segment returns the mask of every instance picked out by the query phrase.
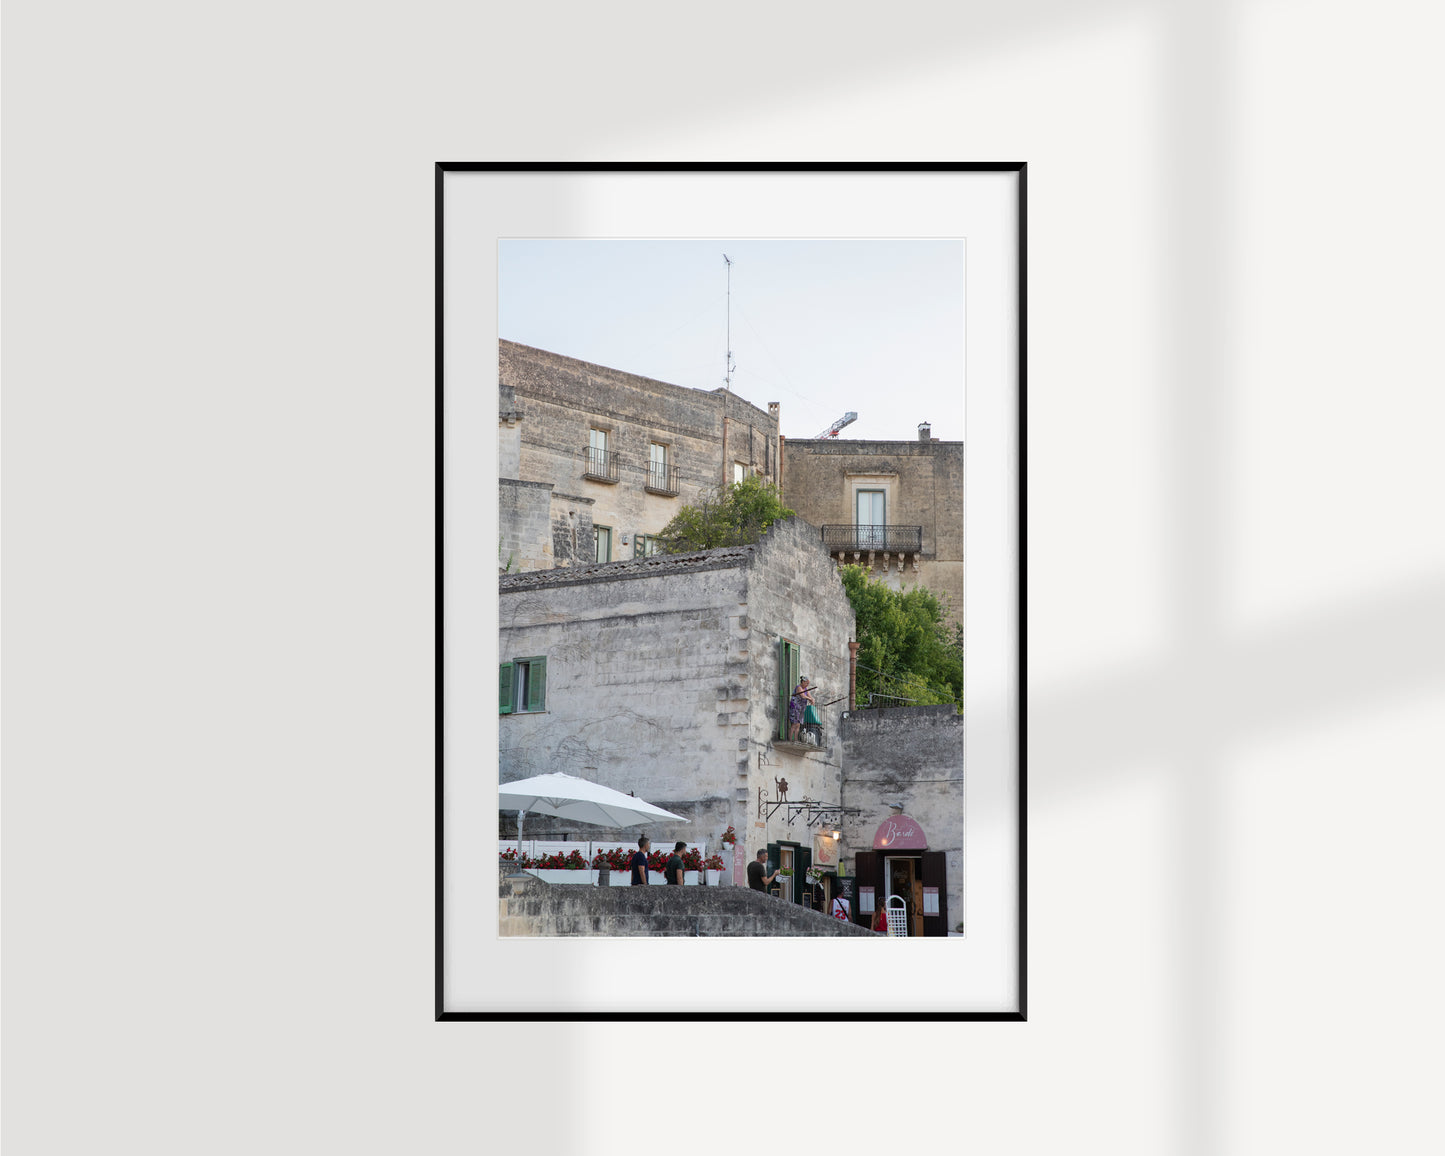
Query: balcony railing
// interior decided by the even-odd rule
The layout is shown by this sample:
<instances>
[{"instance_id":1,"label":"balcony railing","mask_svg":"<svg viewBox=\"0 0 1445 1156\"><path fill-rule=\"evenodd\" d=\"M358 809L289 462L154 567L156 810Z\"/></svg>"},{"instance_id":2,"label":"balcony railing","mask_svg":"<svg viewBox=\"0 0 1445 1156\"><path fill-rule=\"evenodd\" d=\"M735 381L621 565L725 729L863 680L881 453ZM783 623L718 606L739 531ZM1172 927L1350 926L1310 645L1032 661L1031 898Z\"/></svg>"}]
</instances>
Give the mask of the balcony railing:
<instances>
[{"instance_id":1,"label":"balcony railing","mask_svg":"<svg viewBox=\"0 0 1445 1156\"><path fill-rule=\"evenodd\" d=\"M668 496L674 496L678 493L677 484L678 471L675 464L650 463L645 488L648 492Z\"/></svg>"},{"instance_id":2,"label":"balcony railing","mask_svg":"<svg viewBox=\"0 0 1445 1156\"><path fill-rule=\"evenodd\" d=\"M830 553L846 552L883 551L894 553L920 553L922 548L922 527L902 525L823 525L822 530L822 540Z\"/></svg>"},{"instance_id":3,"label":"balcony railing","mask_svg":"<svg viewBox=\"0 0 1445 1156\"><path fill-rule=\"evenodd\" d=\"M619 479L619 452L602 450L589 446L584 449L584 478L615 485Z\"/></svg>"}]
</instances>

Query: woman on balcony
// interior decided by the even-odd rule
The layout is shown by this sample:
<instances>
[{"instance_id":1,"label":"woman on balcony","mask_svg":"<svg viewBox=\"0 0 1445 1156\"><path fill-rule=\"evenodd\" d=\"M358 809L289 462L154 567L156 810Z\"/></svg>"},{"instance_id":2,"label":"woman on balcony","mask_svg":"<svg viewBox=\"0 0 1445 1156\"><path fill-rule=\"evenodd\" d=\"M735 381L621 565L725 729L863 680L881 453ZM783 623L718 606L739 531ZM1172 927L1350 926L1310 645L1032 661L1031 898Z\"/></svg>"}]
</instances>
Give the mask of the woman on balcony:
<instances>
[{"instance_id":1,"label":"woman on balcony","mask_svg":"<svg viewBox=\"0 0 1445 1156\"><path fill-rule=\"evenodd\" d=\"M802 678L792 693L789 704L790 741L798 742L800 729L805 720L805 711L808 716L807 721L814 724L820 721L814 709L814 702L808 678Z\"/></svg>"}]
</instances>

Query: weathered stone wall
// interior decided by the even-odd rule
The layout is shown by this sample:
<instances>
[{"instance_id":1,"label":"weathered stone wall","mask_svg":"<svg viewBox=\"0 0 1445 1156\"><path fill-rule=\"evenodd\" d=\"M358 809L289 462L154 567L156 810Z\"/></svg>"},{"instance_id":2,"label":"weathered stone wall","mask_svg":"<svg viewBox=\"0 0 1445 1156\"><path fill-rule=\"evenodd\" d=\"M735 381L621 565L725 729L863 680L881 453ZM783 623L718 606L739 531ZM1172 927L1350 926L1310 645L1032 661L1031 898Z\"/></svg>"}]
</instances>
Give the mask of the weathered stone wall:
<instances>
[{"instance_id":1,"label":"weathered stone wall","mask_svg":"<svg viewBox=\"0 0 1445 1156\"><path fill-rule=\"evenodd\" d=\"M552 487L550 483L526 482L503 478L499 482L499 530L498 567L504 574L533 569L549 569L553 566L552 547Z\"/></svg>"},{"instance_id":2,"label":"weathered stone wall","mask_svg":"<svg viewBox=\"0 0 1445 1156\"><path fill-rule=\"evenodd\" d=\"M726 688L740 681L747 662L745 637L736 626L746 599L743 554L728 559L696 555L712 568L649 575L643 562L613 563L500 578L500 653L502 661L531 656L547 657L546 712L500 717L500 766L502 782L557 770L636 794L693 822L646 827L656 846L678 838L713 842L732 820L739 738L746 736L747 706L724 712ZM549 820L538 816L528 834L548 838Z\"/></svg>"},{"instance_id":3,"label":"weathered stone wall","mask_svg":"<svg viewBox=\"0 0 1445 1156\"><path fill-rule=\"evenodd\" d=\"M521 413L516 477L552 484L558 492L591 497L594 524L612 529L613 559L631 558L636 535L659 532L680 508L732 481L732 462L741 461L757 472L774 477L777 469L777 418L726 391L701 391L660 382L502 340L500 344L500 378L505 410ZM590 428L607 429L610 450L619 454L618 482L611 484L583 478ZM677 470L677 496L647 493L651 442L664 443Z\"/></svg>"},{"instance_id":4,"label":"weathered stone wall","mask_svg":"<svg viewBox=\"0 0 1445 1156\"><path fill-rule=\"evenodd\" d=\"M849 441L831 440L788 440L784 446L783 500L801 517L816 525L853 525L856 516L850 478L859 475L879 475L891 478L886 516L889 525L919 525L922 529L922 551L915 571L912 557L905 560L895 555L886 562L879 551L872 558L873 574L900 590L922 585L948 600L951 621L961 621L963 598L963 544L964 442ZM846 561L869 564L867 553Z\"/></svg>"},{"instance_id":5,"label":"weathered stone wall","mask_svg":"<svg viewBox=\"0 0 1445 1156\"><path fill-rule=\"evenodd\" d=\"M520 423L522 413L513 388L502 383L499 387L499 479L519 479L521 434Z\"/></svg>"},{"instance_id":6,"label":"weathered stone wall","mask_svg":"<svg viewBox=\"0 0 1445 1156\"><path fill-rule=\"evenodd\" d=\"M860 809L860 814L846 818L843 827L843 858L850 863L857 850L869 850L877 825L894 813L889 804L901 804L903 811L922 825L930 850L946 852L949 930L963 921L962 856L964 829L964 720L951 705L852 711L840 726L844 770L842 805Z\"/></svg>"},{"instance_id":7,"label":"weathered stone wall","mask_svg":"<svg viewBox=\"0 0 1445 1156\"><path fill-rule=\"evenodd\" d=\"M847 701L823 707L826 747L801 754L774 745L779 708L779 637L787 637L800 647L803 671L822 688L819 704L847 694L847 647L855 622L841 583L813 528L794 519L776 524L756 546L502 576L500 583L500 659L547 657L546 712L501 717L501 781L558 770L628 791L693 820L688 826L659 824L646 829L656 845L678 838L715 844L728 825L738 830L748 856L771 837L811 844L812 832L777 815L768 826L756 814L759 787L776 797L776 779L787 778L790 798L839 803L841 765L837 720ZM548 838L551 821L538 817L526 833Z\"/></svg>"},{"instance_id":8,"label":"weathered stone wall","mask_svg":"<svg viewBox=\"0 0 1445 1156\"><path fill-rule=\"evenodd\" d=\"M820 542L818 529L797 517L774 524L760 541L758 562L751 568L748 595L749 696L755 707L749 729L751 746L743 813L735 825L746 843L745 860L768 842L787 840L811 846L814 830L807 829L800 818L790 828L784 811L758 816L759 788L771 799L778 798L777 780L787 780L789 800L811 799L834 804L839 803L842 767L838 722L847 705L848 643L854 636L854 615L835 567ZM800 673L819 689L816 699L824 725L824 747L804 752L777 745L776 735L781 711L779 639L793 640L800 647ZM843 700L830 706L823 705L840 696Z\"/></svg>"},{"instance_id":9,"label":"weathered stone wall","mask_svg":"<svg viewBox=\"0 0 1445 1156\"><path fill-rule=\"evenodd\" d=\"M595 562L596 550L593 534L592 499L554 491L551 500L551 553L556 567Z\"/></svg>"},{"instance_id":10,"label":"weathered stone wall","mask_svg":"<svg viewBox=\"0 0 1445 1156\"><path fill-rule=\"evenodd\" d=\"M583 885L552 885L533 879L516 883L504 879L499 886L499 935L508 936L713 937L717 936L876 937L873 931L744 887L591 887Z\"/></svg>"}]
</instances>

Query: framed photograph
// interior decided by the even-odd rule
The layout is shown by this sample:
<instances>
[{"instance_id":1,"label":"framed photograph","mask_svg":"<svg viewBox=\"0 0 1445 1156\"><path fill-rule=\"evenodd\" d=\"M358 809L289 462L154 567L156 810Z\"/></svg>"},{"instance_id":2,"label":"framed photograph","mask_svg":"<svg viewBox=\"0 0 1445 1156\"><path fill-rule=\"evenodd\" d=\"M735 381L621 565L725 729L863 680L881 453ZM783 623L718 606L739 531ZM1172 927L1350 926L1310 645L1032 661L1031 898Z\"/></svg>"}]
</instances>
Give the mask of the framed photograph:
<instances>
[{"instance_id":1,"label":"framed photograph","mask_svg":"<svg viewBox=\"0 0 1445 1156\"><path fill-rule=\"evenodd\" d=\"M438 164L436 169L436 1013L438 1020L789 1019L1026 1019L1025 528L1026 165L1019 163L818 164Z\"/></svg>"}]
</instances>

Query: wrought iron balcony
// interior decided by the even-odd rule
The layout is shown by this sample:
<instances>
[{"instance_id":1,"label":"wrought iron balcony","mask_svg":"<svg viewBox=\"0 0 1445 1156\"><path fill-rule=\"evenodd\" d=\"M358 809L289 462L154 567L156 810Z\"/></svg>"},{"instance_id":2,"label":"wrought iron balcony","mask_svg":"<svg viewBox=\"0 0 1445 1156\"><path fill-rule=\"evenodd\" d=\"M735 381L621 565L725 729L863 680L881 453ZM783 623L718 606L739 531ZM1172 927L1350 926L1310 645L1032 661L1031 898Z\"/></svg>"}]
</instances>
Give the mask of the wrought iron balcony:
<instances>
[{"instance_id":1,"label":"wrought iron balcony","mask_svg":"<svg viewBox=\"0 0 1445 1156\"><path fill-rule=\"evenodd\" d=\"M650 463L645 488L647 492L668 496L674 496L678 493L677 484L678 470L676 465L670 463L664 464Z\"/></svg>"},{"instance_id":2,"label":"wrought iron balcony","mask_svg":"<svg viewBox=\"0 0 1445 1156\"><path fill-rule=\"evenodd\" d=\"M922 548L922 526L892 525L824 525L821 530L823 542L830 553L876 551L895 553L920 553Z\"/></svg>"},{"instance_id":3,"label":"wrought iron balcony","mask_svg":"<svg viewBox=\"0 0 1445 1156\"><path fill-rule=\"evenodd\" d=\"M619 452L602 450L589 446L584 449L584 470L583 477L589 480L612 484L619 482Z\"/></svg>"}]
</instances>

